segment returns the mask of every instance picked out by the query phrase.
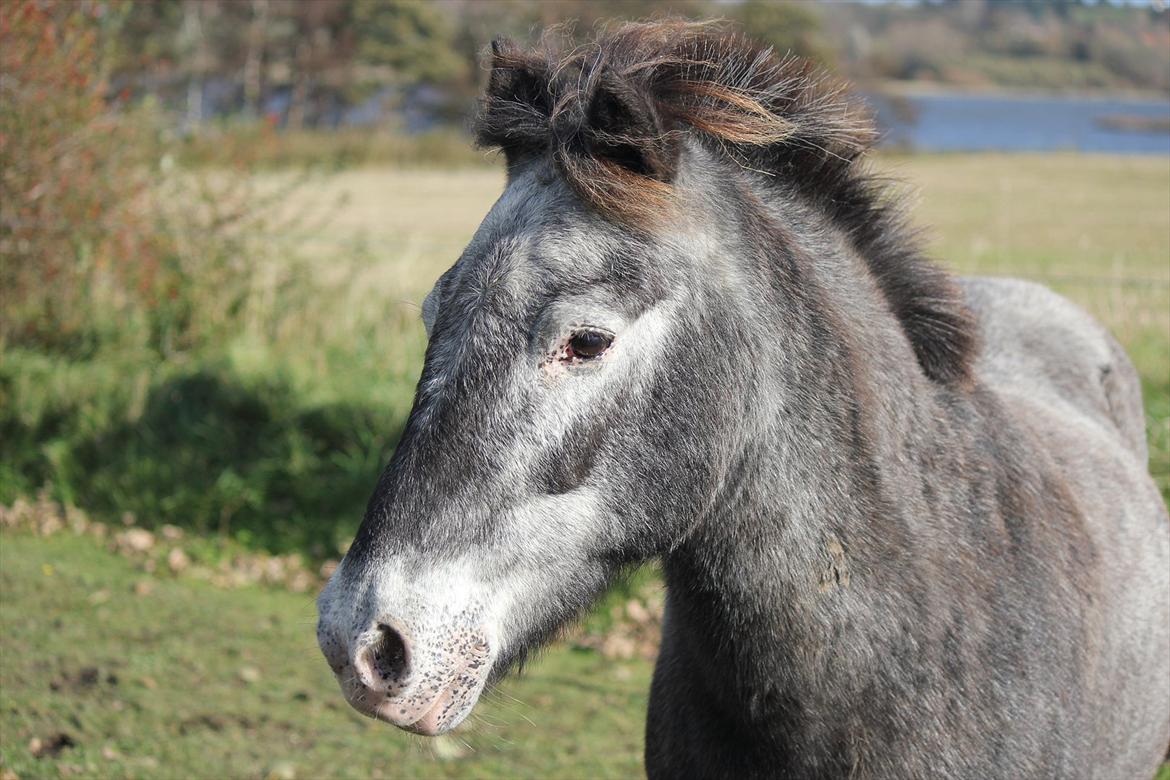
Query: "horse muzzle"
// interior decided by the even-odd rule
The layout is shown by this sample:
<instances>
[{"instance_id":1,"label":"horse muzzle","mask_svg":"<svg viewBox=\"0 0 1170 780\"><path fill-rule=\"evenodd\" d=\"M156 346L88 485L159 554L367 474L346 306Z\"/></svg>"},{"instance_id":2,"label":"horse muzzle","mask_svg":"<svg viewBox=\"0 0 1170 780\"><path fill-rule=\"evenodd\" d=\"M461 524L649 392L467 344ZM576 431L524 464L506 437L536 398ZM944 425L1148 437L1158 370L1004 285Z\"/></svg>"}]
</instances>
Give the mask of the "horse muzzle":
<instances>
[{"instance_id":1,"label":"horse muzzle","mask_svg":"<svg viewBox=\"0 0 1170 780\"><path fill-rule=\"evenodd\" d=\"M497 651L483 620L483 611L476 603L453 610L451 603L430 603L416 592L404 598L388 599L368 595L355 604L338 596L349 589L330 584L319 598L318 642L349 704L360 712L415 733L432 736L450 731L466 718L482 693Z\"/></svg>"}]
</instances>

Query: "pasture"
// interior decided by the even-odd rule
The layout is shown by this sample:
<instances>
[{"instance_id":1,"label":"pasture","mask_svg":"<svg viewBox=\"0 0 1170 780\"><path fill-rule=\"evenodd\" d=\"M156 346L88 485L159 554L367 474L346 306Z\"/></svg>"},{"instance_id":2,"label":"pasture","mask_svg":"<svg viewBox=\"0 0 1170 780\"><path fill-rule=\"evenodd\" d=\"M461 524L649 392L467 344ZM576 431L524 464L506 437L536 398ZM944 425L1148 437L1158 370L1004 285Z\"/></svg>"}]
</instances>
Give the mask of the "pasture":
<instances>
[{"instance_id":1,"label":"pasture","mask_svg":"<svg viewBox=\"0 0 1170 780\"><path fill-rule=\"evenodd\" d=\"M336 556L355 528L370 489L408 411L425 343L417 307L437 276L455 259L503 185L498 168L457 171L362 168L322 177L296 189L281 209L314 217L271 239L280 248L250 268L251 301L220 344L159 363L153 356L123 351L83 360L10 349L0 360L0 498L5 503L47 485L54 496L110 522L131 511L145 527L172 523L198 535L189 552L197 560L214 561L238 548L297 553L315 562ZM314 645L312 595L256 586L227 590L186 577L148 575L88 538L40 538L6 529L0 540L0 766L15 776L242 777L627 777L638 773L650 663L613 659L561 642L500 689L457 735L430 743L360 717L345 705ZM1047 283L1100 317L1127 349L1143 377L1153 473L1165 497L1170 496L1170 158L988 155L884 156L877 163L920 193L914 215L939 261L961 272L1023 276ZM280 173L258 180L260 189L282 187Z\"/></svg>"}]
</instances>

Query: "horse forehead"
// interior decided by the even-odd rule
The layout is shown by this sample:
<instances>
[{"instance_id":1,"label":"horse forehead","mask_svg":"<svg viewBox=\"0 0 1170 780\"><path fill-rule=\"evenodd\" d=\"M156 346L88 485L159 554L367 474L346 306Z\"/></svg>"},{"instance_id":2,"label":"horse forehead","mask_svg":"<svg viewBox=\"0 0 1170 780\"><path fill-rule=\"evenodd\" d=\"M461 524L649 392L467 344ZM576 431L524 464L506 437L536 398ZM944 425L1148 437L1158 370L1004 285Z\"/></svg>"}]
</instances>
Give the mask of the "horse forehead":
<instances>
[{"instance_id":1,"label":"horse forehead","mask_svg":"<svg viewBox=\"0 0 1170 780\"><path fill-rule=\"evenodd\" d=\"M575 276L588 274L603 265L606 249L613 241L612 231L589 214L561 178L536 168L513 177L496 203L484 219L456 268L454 292L477 309L502 294L512 298L536 295L560 274L570 272Z\"/></svg>"},{"instance_id":2,"label":"horse forehead","mask_svg":"<svg viewBox=\"0 0 1170 780\"><path fill-rule=\"evenodd\" d=\"M551 222L565 222L582 211L580 202L564 180L547 164L535 163L511 174L504 190L483 220L473 242L487 240L497 237L536 232Z\"/></svg>"},{"instance_id":3,"label":"horse forehead","mask_svg":"<svg viewBox=\"0 0 1170 780\"><path fill-rule=\"evenodd\" d=\"M515 234L496 239L468 262L460 279L460 294L469 298L479 307L497 305L503 300L514 299L534 284L536 274L529 259L532 251L531 235Z\"/></svg>"}]
</instances>

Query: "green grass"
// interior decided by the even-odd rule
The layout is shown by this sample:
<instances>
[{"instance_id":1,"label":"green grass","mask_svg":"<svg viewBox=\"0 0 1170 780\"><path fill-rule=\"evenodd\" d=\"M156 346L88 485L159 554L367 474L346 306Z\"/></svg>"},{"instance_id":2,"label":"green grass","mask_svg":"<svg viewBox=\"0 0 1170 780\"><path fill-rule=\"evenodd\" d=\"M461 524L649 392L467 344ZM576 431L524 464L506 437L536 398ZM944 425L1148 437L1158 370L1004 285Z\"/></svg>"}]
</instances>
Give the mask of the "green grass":
<instances>
[{"instance_id":1,"label":"green grass","mask_svg":"<svg viewBox=\"0 0 1170 780\"><path fill-rule=\"evenodd\" d=\"M299 778L529 777L628 777L640 774L643 724L650 670L646 661L609 661L592 652L557 646L483 702L458 736L431 742L364 718L346 705L314 644L315 609L309 596L251 587L226 592L191 580L155 579L150 593L138 596L133 588L143 577L123 560L95 546L91 539L59 536L46 539L5 533L0 544L0 691L0 764L23 778L79 775L91 777L202 778L286 776L290 766ZM60 733L76 744L53 757L34 758L28 746L35 737L47 744Z\"/></svg>"}]
</instances>

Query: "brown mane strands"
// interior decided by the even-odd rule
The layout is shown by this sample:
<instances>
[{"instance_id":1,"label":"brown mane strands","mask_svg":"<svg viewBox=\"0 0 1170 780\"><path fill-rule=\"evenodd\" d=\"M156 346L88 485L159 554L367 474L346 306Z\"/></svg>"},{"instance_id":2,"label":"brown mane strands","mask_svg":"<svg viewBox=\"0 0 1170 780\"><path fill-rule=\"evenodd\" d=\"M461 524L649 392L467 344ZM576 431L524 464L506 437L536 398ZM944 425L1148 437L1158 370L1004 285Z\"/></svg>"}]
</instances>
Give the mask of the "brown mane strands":
<instances>
[{"instance_id":1,"label":"brown mane strands","mask_svg":"<svg viewBox=\"0 0 1170 780\"><path fill-rule=\"evenodd\" d=\"M503 150L510 166L527 157L548 154L577 193L603 215L638 229L660 226L672 215L673 186L684 134L696 139L743 167L781 176L844 231L862 256L910 340L924 372L937 382L967 383L976 343L973 321L948 275L923 256L881 180L866 171L859 159L877 137L867 113L848 97L843 85L815 71L808 62L789 56L781 57L716 24L665 20L622 24L577 47L570 47L563 29L553 29L530 51L504 39L492 43L491 75L475 127L479 145Z\"/></svg>"},{"instance_id":2,"label":"brown mane strands","mask_svg":"<svg viewBox=\"0 0 1170 780\"><path fill-rule=\"evenodd\" d=\"M853 159L872 140L872 129L861 113L841 99L843 91L813 79L808 63L757 48L745 38L724 32L718 24L668 20L622 25L584 45L570 49L564 28L553 28L531 52L503 39L492 43L492 74L475 129L481 146L502 148L510 159L551 150L569 183L599 211L627 222L647 210L659 214L670 191L653 185L673 180L682 132L689 127L745 162L765 150L785 143L810 147L842 159ZM614 178L610 183L592 181L599 165ZM656 203L648 210L647 199Z\"/></svg>"}]
</instances>

